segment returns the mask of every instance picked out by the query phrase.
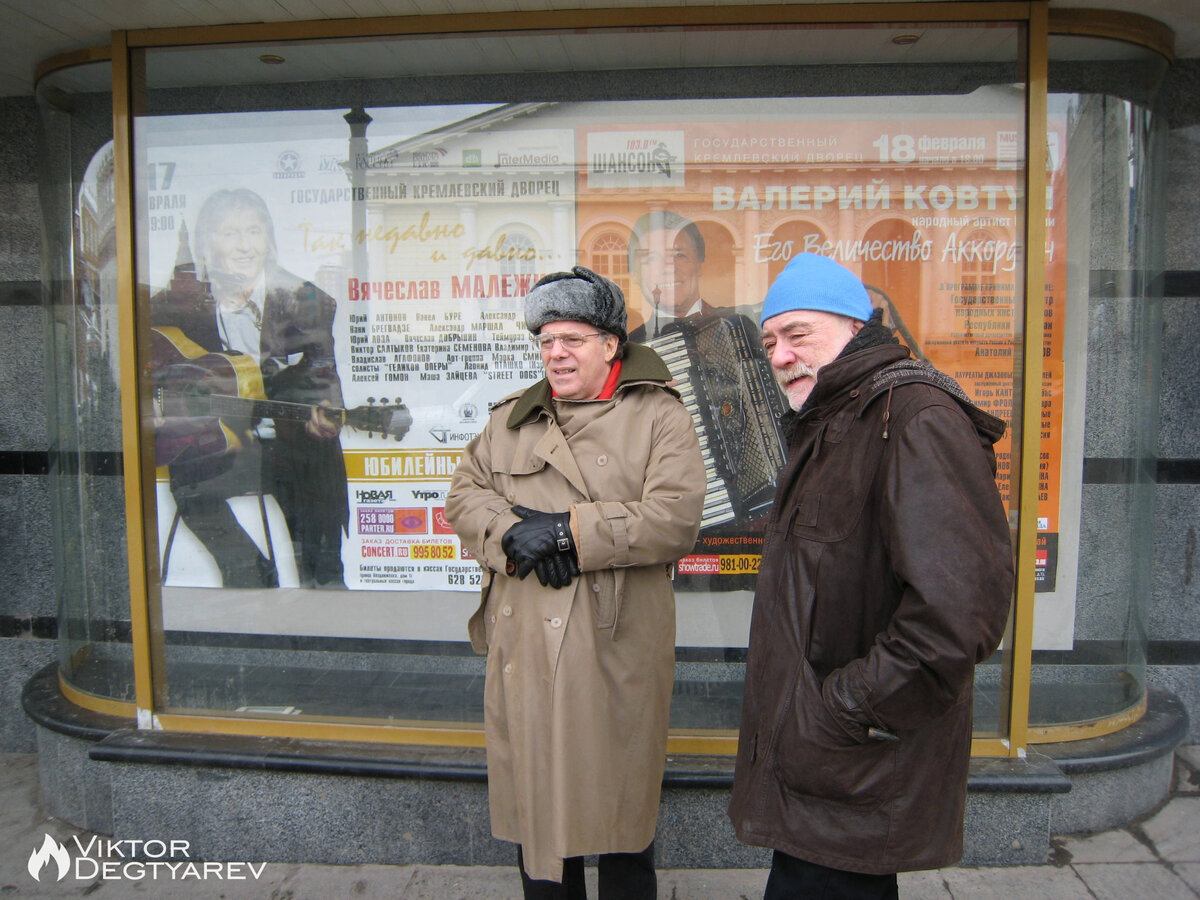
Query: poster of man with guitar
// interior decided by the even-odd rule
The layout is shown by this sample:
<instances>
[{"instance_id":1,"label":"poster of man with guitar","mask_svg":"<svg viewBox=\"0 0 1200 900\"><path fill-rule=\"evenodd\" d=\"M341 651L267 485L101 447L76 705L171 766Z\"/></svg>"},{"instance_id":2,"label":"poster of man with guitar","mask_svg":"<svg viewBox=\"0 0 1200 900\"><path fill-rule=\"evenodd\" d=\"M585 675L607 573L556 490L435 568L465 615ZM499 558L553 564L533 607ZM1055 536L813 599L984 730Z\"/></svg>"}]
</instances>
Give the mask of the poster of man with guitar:
<instances>
[{"instance_id":1,"label":"poster of man with guitar","mask_svg":"<svg viewBox=\"0 0 1200 900\"><path fill-rule=\"evenodd\" d=\"M151 298L152 369L159 415L156 442L157 464L167 466L176 512L168 544L183 523L213 556L225 587L270 587L279 585L278 534L273 535L267 503L272 496L282 512L291 541L300 587L344 588L341 547L349 516L346 471L338 435L345 420L332 331L336 303L327 293L278 266L272 218L262 197L246 188L217 190L205 200L195 220L194 258L183 230L173 280ZM260 542L253 540L231 509L231 498L258 498ZM170 546L163 548L163 581L167 581L171 559Z\"/></svg>"}]
</instances>

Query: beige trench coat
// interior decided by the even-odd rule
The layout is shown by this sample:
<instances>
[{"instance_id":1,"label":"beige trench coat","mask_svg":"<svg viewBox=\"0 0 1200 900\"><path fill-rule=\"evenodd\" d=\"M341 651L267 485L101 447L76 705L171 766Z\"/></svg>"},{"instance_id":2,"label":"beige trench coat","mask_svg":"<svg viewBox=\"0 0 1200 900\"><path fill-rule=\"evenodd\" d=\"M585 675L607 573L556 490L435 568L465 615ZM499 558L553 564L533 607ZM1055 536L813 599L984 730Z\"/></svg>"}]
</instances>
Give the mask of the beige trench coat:
<instances>
[{"instance_id":1,"label":"beige trench coat","mask_svg":"<svg viewBox=\"0 0 1200 900\"><path fill-rule=\"evenodd\" d=\"M670 374L652 350L630 345L614 400L588 403L587 423L568 440L556 422L545 381L497 406L481 434L469 446L453 478L445 512L483 570L482 602L469 627L474 649L486 653L485 717L492 830L497 838L522 844L526 870L532 878L561 881L563 858L597 853L640 852L654 840L674 676L675 608L670 576L673 563L692 549L698 530L706 477L693 423L677 397L662 386ZM523 580L506 575L501 538L518 519L510 508L515 504L552 512L574 509L581 576L561 590L541 586L533 573Z\"/></svg>"}]
</instances>

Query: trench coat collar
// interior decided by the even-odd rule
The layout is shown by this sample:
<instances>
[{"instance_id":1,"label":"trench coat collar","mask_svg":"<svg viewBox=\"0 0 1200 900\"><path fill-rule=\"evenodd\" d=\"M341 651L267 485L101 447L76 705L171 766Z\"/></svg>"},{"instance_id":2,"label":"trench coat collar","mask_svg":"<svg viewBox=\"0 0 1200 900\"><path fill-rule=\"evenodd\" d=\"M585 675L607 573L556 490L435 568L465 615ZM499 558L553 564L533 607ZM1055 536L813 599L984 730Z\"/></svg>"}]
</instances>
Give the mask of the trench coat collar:
<instances>
[{"instance_id":1,"label":"trench coat collar","mask_svg":"<svg viewBox=\"0 0 1200 900\"><path fill-rule=\"evenodd\" d=\"M664 386L673 377L666 365L653 349L642 345L629 343L626 347L616 391L620 391L629 385L641 383L655 383ZM506 422L508 428L515 429L536 417L543 411L553 415L551 389L548 380L544 378L526 390L518 397Z\"/></svg>"}]
</instances>

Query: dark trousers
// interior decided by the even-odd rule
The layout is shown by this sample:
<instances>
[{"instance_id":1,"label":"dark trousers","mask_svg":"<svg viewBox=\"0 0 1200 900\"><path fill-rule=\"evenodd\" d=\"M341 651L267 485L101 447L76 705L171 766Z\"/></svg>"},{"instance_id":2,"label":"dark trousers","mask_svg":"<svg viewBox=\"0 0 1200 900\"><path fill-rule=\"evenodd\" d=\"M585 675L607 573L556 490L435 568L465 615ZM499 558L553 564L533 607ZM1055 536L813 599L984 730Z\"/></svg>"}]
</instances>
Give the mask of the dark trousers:
<instances>
[{"instance_id":1,"label":"dark trousers","mask_svg":"<svg viewBox=\"0 0 1200 900\"><path fill-rule=\"evenodd\" d=\"M897 878L895 874L881 875L870 875L839 870L804 861L775 850L763 900L898 900Z\"/></svg>"},{"instance_id":2,"label":"dark trousers","mask_svg":"<svg viewBox=\"0 0 1200 900\"><path fill-rule=\"evenodd\" d=\"M221 573L223 586L228 588L278 587L278 575L273 558L264 557L254 542L243 529L223 496L179 490L175 494L177 514L212 555ZM260 512L268 537L270 532L266 525L266 512L261 494L259 494ZM169 548L164 557L164 569L168 570L171 560Z\"/></svg>"},{"instance_id":3,"label":"dark trousers","mask_svg":"<svg viewBox=\"0 0 1200 900\"><path fill-rule=\"evenodd\" d=\"M597 864L599 900L657 900L657 884L654 863L654 846L653 842L641 853L616 853L599 855ZM584 857L564 858L562 882L530 879L525 872L522 852L518 846L518 864L521 874L524 900L587 900L584 876Z\"/></svg>"}]
</instances>

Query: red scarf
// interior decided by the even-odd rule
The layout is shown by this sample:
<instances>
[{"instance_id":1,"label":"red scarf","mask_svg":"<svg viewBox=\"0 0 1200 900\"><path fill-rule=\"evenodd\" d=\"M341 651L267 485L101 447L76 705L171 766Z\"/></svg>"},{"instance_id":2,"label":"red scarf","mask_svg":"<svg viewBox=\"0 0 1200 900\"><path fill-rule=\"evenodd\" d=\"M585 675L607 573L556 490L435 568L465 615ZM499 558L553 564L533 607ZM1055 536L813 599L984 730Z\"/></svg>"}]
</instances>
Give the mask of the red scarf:
<instances>
[{"instance_id":1,"label":"red scarf","mask_svg":"<svg viewBox=\"0 0 1200 900\"><path fill-rule=\"evenodd\" d=\"M615 392L621 370L621 360L618 359L612 364L609 375L600 393L596 399L603 400L608 400L612 398Z\"/></svg>"}]
</instances>

